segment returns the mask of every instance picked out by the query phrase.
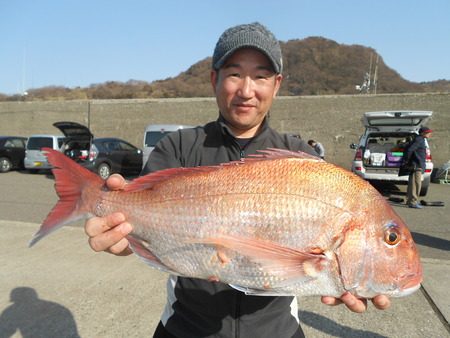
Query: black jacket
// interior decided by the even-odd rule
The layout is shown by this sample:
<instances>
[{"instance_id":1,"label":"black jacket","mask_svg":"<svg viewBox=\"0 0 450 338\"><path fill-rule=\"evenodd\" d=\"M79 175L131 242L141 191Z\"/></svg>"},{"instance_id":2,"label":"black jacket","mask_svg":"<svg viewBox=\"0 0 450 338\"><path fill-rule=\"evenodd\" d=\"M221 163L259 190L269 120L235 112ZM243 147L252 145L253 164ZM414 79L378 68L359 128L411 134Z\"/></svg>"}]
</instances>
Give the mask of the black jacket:
<instances>
[{"instance_id":1,"label":"black jacket","mask_svg":"<svg viewBox=\"0 0 450 338\"><path fill-rule=\"evenodd\" d=\"M415 169L421 169L423 173L425 169L426 153L426 142L424 137L420 135L415 137L414 141L410 144L406 150L406 154L405 155L406 159L406 163L412 164Z\"/></svg>"},{"instance_id":2,"label":"black jacket","mask_svg":"<svg viewBox=\"0 0 450 338\"><path fill-rule=\"evenodd\" d=\"M247 296L225 284L190 278L171 276L167 285L168 302L161 320L167 331L179 337L271 337L283 338L292 337L299 328L297 313L297 300L293 297ZM171 167L188 167L218 164L240 159L259 150L269 148L279 148L302 151L317 155L312 148L300 139L285 135L281 135L269 127L266 121L260 133L255 137L242 149L222 119L196 128L179 130L162 139L151 153L143 174Z\"/></svg>"}]
</instances>

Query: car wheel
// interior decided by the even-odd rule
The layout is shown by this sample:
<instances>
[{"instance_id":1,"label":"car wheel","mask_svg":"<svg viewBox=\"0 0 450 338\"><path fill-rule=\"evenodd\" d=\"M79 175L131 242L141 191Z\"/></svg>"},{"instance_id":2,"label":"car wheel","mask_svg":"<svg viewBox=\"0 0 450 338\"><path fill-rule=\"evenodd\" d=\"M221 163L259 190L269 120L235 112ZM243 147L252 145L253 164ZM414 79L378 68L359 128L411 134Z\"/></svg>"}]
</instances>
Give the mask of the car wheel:
<instances>
[{"instance_id":1,"label":"car wheel","mask_svg":"<svg viewBox=\"0 0 450 338\"><path fill-rule=\"evenodd\" d=\"M111 170L110 166L106 163L102 163L98 166L97 171L98 175L103 179L107 179L111 174Z\"/></svg>"},{"instance_id":2,"label":"car wheel","mask_svg":"<svg viewBox=\"0 0 450 338\"><path fill-rule=\"evenodd\" d=\"M420 192L420 196L426 196L430 183L430 177L427 177L426 179L425 177L422 183Z\"/></svg>"},{"instance_id":3,"label":"car wheel","mask_svg":"<svg viewBox=\"0 0 450 338\"><path fill-rule=\"evenodd\" d=\"M2 173L10 171L12 168L12 164L11 160L5 157L1 157L0 160L0 172L2 172Z\"/></svg>"}]
</instances>

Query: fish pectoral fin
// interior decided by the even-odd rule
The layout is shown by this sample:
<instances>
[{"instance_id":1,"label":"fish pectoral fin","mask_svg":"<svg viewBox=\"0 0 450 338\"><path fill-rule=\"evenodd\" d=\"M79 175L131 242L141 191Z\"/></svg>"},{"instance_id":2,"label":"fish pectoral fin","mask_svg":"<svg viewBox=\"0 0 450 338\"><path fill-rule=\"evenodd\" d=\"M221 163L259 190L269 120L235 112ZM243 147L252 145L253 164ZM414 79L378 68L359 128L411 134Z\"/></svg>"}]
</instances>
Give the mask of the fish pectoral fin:
<instances>
[{"instance_id":1,"label":"fish pectoral fin","mask_svg":"<svg viewBox=\"0 0 450 338\"><path fill-rule=\"evenodd\" d=\"M174 271L160 261L151 251L148 247L148 243L131 235L126 237L129 242L130 247L135 254L147 264L156 269L176 275L181 275Z\"/></svg>"},{"instance_id":2,"label":"fish pectoral fin","mask_svg":"<svg viewBox=\"0 0 450 338\"><path fill-rule=\"evenodd\" d=\"M254 262L259 264L264 271L272 275L282 278L284 282L289 284L294 283L300 280L314 278L323 270L329 259L323 253L316 250L311 252L302 252L298 250L282 246L276 243L257 239L243 238L235 236L224 235L215 238L196 239L189 242L196 242L196 243L213 245L219 248L223 247L227 249L232 250Z\"/></svg>"}]
</instances>

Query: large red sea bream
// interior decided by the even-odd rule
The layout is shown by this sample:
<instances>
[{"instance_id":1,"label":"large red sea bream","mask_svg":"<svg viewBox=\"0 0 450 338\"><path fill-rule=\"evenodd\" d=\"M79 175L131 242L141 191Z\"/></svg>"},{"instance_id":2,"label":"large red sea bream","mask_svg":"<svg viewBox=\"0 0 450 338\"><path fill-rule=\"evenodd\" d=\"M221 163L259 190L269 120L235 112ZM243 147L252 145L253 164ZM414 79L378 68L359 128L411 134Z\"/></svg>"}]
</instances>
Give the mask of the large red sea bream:
<instances>
[{"instance_id":1,"label":"large red sea bream","mask_svg":"<svg viewBox=\"0 0 450 338\"><path fill-rule=\"evenodd\" d=\"M264 151L254 158L213 167L167 169L138 178L130 182L123 191L107 191L101 178L57 151L46 149L48 159L53 166L57 192L60 199L30 243L31 246L48 233L67 223L94 215L101 216L117 211L122 211L133 226L133 232L127 237L134 252L151 266L173 274L227 283L249 294L268 295L324 295L340 297L346 290L362 298L383 294L395 297L407 295L418 289L422 280L422 269L416 246L405 224L381 195L368 183L342 168L305 154L273 149Z\"/></svg>"}]
</instances>

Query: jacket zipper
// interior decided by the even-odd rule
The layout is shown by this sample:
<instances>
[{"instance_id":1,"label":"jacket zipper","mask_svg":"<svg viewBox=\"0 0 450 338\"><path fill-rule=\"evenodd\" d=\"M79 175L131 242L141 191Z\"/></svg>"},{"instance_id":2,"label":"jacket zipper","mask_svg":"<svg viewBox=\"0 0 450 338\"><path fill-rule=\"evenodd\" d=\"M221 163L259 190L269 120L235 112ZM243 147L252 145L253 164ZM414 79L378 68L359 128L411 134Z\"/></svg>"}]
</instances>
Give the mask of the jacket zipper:
<instances>
[{"instance_id":1,"label":"jacket zipper","mask_svg":"<svg viewBox=\"0 0 450 338\"><path fill-rule=\"evenodd\" d=\"M244 147L242 149L241 147L237 141L235 141L239 149L239 153L240 159L241 159L245 158L246 152L246 150L250 144L254 140L250 140L250 141L246 143Z\"/></svg>"},{"instance_id":2,"label":"jacket zipper","mask_svg":"<svg viewBox=\"0 0 450 338\"><path fill-rule=\"evenodd\" d=\"M236 295L236 299L235 318L235 338L239 338L240 336L239 323L240 325L240 308L242 297L241 292L237 292Z\"/></svg>"}]
</instances>

